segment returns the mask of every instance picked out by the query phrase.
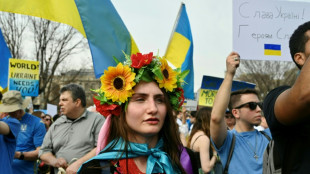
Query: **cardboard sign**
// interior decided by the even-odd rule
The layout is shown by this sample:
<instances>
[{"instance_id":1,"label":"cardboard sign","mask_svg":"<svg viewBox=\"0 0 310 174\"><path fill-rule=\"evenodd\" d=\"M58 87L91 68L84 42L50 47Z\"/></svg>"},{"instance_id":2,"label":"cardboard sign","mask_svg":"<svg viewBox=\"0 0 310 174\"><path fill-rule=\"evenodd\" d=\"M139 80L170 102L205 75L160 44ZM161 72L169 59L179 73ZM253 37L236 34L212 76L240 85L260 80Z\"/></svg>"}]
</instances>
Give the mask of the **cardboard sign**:
<instances>
[{"instance_id":1,"label":"cardboard sign","mask_svg":"<svg viewBox=\"0 0 310 174\"><path fill-rule=\"evenodd\" d=\"M22 96L38 96L39 88L39 61L33 61L17 59L9 59L9 90L17 90L21 92Z\"/></svg>"}]
</instances>

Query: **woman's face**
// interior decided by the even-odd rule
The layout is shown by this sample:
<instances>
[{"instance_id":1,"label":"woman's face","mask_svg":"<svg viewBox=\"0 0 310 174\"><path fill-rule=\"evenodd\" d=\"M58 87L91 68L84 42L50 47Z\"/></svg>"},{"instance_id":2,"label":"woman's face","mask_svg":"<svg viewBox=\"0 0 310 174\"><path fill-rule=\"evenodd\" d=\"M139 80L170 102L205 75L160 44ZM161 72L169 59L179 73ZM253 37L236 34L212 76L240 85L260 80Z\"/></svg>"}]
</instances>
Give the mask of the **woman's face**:
<instances>
[{"instance_id":1,"label":"woman's face","mask_svg":"<svg viewBox=\"0 0 310 174\"><path fill-rule=\"evenodd\" d=\"M134 135L129 135L129 138L133 137L138 140L144 140L156 136L159 132L163 126L167 111L167 108L165 102L165 97L163 93L155 82L141 82L134 87L134 93L129 102L126 114L126 121L128 125L133 132ZM137 142L140 143L142 142Z\"/></svg>"},{"instance_id":2,"label":"woman's face","mask_svg":"<svg viewBox=\"0 0 310 174\"><path fill-rule=\"evenodd\" d=\"M51 119L52 118L48 115L46 115L44 119L44 123L49 125L50 126L52 122Z\"/></svg>"}]
</instances>

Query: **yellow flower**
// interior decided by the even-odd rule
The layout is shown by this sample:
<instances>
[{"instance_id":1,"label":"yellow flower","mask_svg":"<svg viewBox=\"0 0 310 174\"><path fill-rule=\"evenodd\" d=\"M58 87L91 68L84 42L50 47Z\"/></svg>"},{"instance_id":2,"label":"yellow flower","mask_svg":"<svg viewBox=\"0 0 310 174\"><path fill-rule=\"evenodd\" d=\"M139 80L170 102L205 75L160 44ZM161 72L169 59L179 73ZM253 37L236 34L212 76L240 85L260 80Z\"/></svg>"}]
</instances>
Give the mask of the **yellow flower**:
<instances>
[{"instance_id":1,"label":"yellow flower","mask_svg":"<svg viewBox=\"0 0 310 174\"><path fill-rule=\"evenodd\" d=\"M104 71L104 75L100 77L102 83L101 90L104 91L105 95L108 99L112 99L113 102L119 102L119 101L123 103L128 100L128 97L131 97L134 92L132 88L136 85L134 81L135 77L135 73L132 72L130 67L125 65L124 67L120 62L116 67L109 67L107 72L107 70Z\"/></svg>"},{"instance_id":2,"label":"yellow flower","mask_svg":"<svg viewBox=\"0 0 310 174\"><path fill-rule=\"evenodd\" d=\"M166 90L172 92L174 88L178 87L177 86L176 81L177 83L177 77L176 79L177 74L168 64L166 60L162 58L160 58L161 64L161 71L164 77L162 80L157 77L155 77L155 78L159 84L159 87L162 88L164 87Z\"/></svg>"}]
</instances>

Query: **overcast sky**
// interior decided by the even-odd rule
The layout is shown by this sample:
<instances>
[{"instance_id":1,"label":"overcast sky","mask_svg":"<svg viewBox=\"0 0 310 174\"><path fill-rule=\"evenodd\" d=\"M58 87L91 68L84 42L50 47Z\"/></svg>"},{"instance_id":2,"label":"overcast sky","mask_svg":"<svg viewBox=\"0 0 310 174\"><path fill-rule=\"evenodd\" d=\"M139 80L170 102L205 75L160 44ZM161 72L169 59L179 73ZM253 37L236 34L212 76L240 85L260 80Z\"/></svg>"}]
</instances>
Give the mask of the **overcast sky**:
<instances>
[{"instance_id":1,"label":"overcast sky","mask_svg":"<svg viewBox=\"0 0 310 174\"><path fill-rule=\"evenodd\" d=\"M200 88L203 75L207 75L220 77L224 77L225 65L225 59L232 49L232 1L228 0L184 0L186 1L175 0L112 0L112 2L138 45L140 52L145 53L152 51L156 54L159 50L159 55L163 56L166 50L181 3L181 1L185 3L187 12L191 26L194 46L194 55L195 91Z\"/></svg>"},{"instance_id":2,"label":"overcast sky","mask_svg":"<svg viewBox=\"0 0 310 174\"><path fill-rule=\"evenodd\" d=\"M112 2L138 45L140 52L145 53L152 51L156 54L159 50L159 55L163 56L166 50L181 3L181 1L185 3L187 12L191 26L194 46L194 55L193 59L194 63L195 82L194 90L197 91L201 85L202 76L205 75L219 77L223 78L226 67L225 61L227 56L232 51L232 0L146 0L112 0ZM293 1L310 2L306 0L290 0Z\"/></svg>"}]
</instances>

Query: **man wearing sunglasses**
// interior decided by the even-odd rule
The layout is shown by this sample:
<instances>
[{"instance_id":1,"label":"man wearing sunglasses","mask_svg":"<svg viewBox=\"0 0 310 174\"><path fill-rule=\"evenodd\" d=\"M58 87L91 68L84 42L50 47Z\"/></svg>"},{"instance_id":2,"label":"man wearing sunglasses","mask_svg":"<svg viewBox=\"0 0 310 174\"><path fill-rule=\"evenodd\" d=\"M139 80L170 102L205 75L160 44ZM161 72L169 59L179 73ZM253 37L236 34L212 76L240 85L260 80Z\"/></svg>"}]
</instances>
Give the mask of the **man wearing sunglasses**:
<instances>
[{"instance_id":1,"label":"man wearing sunglasses","mask_svg":"<svg viewBox=\"0 0 310 174\"><path fill-rule=\"evenodd\" d=\"M309 58L310 54L310 22L306 22L298 27L291 36L289 43L291 57L299 69L301 69L300 73L292 87L284 86L279 87L269 92L264 101L264 113L269 127L274 139L274 153L270 153L269 156L274 158L267 158L266 162L267 166L273 163L276 167L272 168L267 168L271 171L279 171L283 173L309 173L310 169L310 91L310 62Z\"/></svg>"},{"instance_id":2,"label":"man wearing sunglasses","mask_svg":"<svg viewBox=\"0 0 310 174\"><path fill-rule=\"evenodd\" d=\"M247 89L235 91L231 93L233 78L237 68L239 66L240 60L238 53L232 51L226 59L226 70L225 77L221 85L215 98L211 116L211 140L221 159L223 166L230 165L227 167L228 173L249 174L261 174L263 165L263 153L269 142L269 140L261 133L253 128L261 123L262 111L262 106L258 98L257 92L253 89ZM233 130L227 130L224 118L227 106L236 120L236 124ZM234 145L232 156L229 163L229 153L233 143ZM270 131L267 129L267 134L271 136Z\"/></svg>"}]
</instances>

